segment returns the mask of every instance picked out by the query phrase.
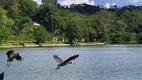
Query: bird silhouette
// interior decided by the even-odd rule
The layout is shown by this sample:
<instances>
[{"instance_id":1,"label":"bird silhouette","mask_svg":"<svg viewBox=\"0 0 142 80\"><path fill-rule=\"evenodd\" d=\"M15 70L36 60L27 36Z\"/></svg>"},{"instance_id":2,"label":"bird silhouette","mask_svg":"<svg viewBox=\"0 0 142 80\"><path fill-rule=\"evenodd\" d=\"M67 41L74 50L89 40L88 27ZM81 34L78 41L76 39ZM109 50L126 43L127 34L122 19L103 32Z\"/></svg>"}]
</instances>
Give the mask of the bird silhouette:
<instances>
[{"instance_id":1,"label":"bird silhouette","mask_svg":"<svg viewBox=\"0 0 142 80\"><path fill-rule=\"evenodd\" d=\"M9 67L11 62L15 59L15 60L22 61L23 59L20 55L19 53L15 53L15 55L13 50L9 50L9 52L8 50L6 54L8 59L7 60L7 66Z\"/></svg>"},{"instance_id":2,"label":"bird silhouette","mask_svg":"<svg viewBox=\"0 0 142 80\"><path fill-rule=\"evenodd\" d=\"M72 56L65 60L63 60L56 55L53 55L54 59L60 64L58 64L56 69L60 69L62 65L63 66L64 66L68 64L72 64L73 62L70 61L73 60L77 58L78 57L79 57L78 53L77 55Z\"/></svg>"},{"instance_id":3,"label":"bird silhouette","mask_svg":"<svg viewBox=\"0 0 142 80\"><path fill-rule=\"evenodd\" d=\"M4 73L3 71L0 75L0 80L4 80Z\"/></svg>"}]
</instances>

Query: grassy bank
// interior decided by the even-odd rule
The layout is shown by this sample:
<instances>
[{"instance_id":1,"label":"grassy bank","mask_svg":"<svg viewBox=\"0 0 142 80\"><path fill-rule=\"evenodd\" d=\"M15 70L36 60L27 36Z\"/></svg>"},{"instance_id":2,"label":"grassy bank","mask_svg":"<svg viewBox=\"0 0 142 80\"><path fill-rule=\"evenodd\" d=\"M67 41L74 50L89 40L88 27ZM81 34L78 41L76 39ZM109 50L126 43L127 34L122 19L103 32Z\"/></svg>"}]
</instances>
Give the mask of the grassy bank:
<instances>
[{"instance_id":1,"label":"grassy bank","mask_svg":"<svg viewBox=\"0 0 142 80\"><path fill-rule=\"evenodd\" d=\"M62 46L60 47L64 46L62 47L67 46L93 46L100 45L104 45L104 43L77 43L71 44L57 43L40 43L40 45L39 45L32 43L24 43L24 46L18 43L13 43L15 44L11 43L4 43L0 45L0 48L12 48L16 47L14 48L19 47L55 47Z\"/></svg>"}]
</instances>

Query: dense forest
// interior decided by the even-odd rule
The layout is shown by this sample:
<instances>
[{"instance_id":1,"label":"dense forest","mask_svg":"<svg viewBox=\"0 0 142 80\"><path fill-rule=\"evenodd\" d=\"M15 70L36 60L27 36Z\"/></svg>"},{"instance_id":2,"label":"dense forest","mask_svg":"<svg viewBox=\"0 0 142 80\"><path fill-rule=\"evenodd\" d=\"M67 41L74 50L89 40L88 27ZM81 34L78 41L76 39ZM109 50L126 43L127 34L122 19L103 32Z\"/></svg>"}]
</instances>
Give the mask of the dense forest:
<instances>
[{"instance_id":1,"label":"dense forest","mask_svg":"<svg viewBox=\"0 0 142 80\"><path fill-rule=\"evenodd\" d=\"M33 42L35 41L44 43L49 42L55 41L68 43L83 42L104 42L110 44L141 44L142 42L142 6L135 6L131 5L125 6L120 8L115 5L108 9L100 7L101 6L93 6L85 4L72 5L69 7L64 7L59 5L59 4L55 6L54 1L53 2L49 2L49 0L42 0L42 5L37 5L37 3L31 0L0 0L0 43L13 42ZM34 23L41 24L39 25L34 25Z\"/></svg>"}]
</instances>

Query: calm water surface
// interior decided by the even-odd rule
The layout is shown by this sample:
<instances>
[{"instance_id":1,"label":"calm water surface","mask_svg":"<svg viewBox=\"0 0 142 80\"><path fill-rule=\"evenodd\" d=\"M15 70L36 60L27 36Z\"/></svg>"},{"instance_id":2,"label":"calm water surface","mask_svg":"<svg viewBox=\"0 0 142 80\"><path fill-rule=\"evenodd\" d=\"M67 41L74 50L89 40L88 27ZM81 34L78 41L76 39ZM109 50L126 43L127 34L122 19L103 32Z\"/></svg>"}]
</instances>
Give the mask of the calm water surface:
<instances>
[{"instance_id":1,"label":"calm water surface","mask_svg":"<svg viewBox=\"0 0 142 80\"><path fill-rule=\"evenodd\" d=\"M10 48L16 51L14 52L19 52L24 58L23 62L16 61L12 62L10 67L6 67L6 60L7 56L5 55L8 50L11 50L9 49L0 49L0 72L5 72L5 80L142 80L142 45L106 45L102 46L95 46L75 47L53 47L33 48ZM64 59L66 59L70 56L74 55L75 54L80 54L79 58L76 59L72 65L68 65L58 70L55 70L57 64L58 64L53 58L54 53L55 54Z\"/></svg>"}]
</instances>

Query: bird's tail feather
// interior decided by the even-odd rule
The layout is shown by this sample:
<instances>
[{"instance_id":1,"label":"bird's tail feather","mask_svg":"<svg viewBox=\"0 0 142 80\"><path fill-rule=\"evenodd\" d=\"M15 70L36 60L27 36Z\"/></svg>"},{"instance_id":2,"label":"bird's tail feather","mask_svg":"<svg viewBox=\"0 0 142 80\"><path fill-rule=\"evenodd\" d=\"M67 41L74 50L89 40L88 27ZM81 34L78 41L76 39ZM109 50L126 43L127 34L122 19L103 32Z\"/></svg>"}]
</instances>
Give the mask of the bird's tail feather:
<instances>
[{"instance_id":1,"label":"bird's tail feather","mask_svg":"<svg viewBox=\"0 0 142 80\"><path fill-rule=\"evenodd\" d=\"M58 65L57 66L56 70L60 69L62 67Z\"/></svg>"},{"instance_id":2,"label":"bird's tail feather","mask_svg":"<svg viewBox=\"0 0 142 80\"><path fill-rule=\"evenodd\" d=\"M8 68L11 64L11 62L7 62L7 63Z\"/></svg>"}]
</instances>

